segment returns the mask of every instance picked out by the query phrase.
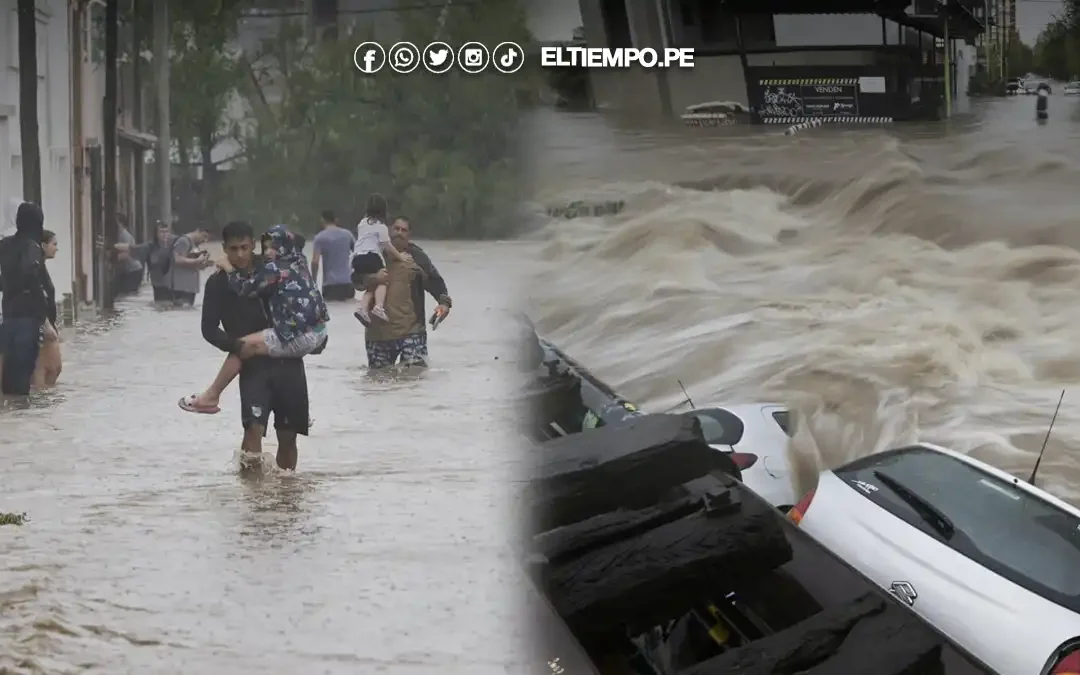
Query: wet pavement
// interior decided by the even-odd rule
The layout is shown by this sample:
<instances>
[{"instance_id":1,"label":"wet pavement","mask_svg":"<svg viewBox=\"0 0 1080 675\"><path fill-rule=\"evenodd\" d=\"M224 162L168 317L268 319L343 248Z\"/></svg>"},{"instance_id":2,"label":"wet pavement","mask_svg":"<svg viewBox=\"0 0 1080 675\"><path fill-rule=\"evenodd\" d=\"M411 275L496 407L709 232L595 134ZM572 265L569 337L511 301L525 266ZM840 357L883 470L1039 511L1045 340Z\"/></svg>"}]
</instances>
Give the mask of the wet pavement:
<instances>
[{"instance_id":1,"label":"wet pavement","mask_svg":"<svg viewBox=\"0 0 1080 675\"><path fill-rule=\"evenodd\" d=\"M515 611L508 595L511 560L505 554L507 481L513 462L506 372L516 354L506 341L512 287L492 281L511 277L519 244L427 244L456 301L452 316L429 337L433 368L420 378L377 381L366 376L361 326L351 317L352 304L333 304L328 351L307 360L314 424L310 438L301 438L298 472L240 478L235 463L241 432L235 384L223 397L221 414L201 417L179 411L176 399L209 383L221 362L221 354L200 339L198 310L155 310L145 295L121 302L120 315L108 323L83 326L64 343L65 368L56 391L37 396L29 408L3 407L0 416L0 511L29 513L29 524L0 527L0 673L6 674L341 673L518 673ZM271 431L266 451L277 446Z\"/></svg>"}]
</instances>

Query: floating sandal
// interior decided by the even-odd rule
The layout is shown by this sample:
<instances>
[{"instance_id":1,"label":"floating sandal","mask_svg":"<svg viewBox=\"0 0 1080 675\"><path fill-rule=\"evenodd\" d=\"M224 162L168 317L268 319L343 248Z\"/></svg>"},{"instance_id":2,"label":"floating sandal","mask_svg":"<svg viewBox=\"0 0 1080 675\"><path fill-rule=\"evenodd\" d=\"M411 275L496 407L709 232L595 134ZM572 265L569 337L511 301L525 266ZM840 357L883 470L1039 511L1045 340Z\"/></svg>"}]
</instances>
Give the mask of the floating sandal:
<instances>
[{"instance_id":1,"label":"floating sandal","mask_svg":"<svg viewBox=\"0 0 1080 675\"><path fill-rule=\"evenodd\" d=\"M196 403L198 397L197 393L180 398L177 405L186 412L202 414L216 414L220 411L220 407L216 406L209 407L205 406L198 406Z\"/></svg>"}]
</instances>

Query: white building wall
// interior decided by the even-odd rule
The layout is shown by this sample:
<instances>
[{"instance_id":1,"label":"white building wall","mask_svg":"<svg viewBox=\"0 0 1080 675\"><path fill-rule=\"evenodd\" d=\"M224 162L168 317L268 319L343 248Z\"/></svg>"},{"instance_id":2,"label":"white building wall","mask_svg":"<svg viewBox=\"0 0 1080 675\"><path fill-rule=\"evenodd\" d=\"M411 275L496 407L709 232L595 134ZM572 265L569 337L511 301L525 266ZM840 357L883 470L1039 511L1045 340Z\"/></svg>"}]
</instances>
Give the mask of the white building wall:
<instances>
[{"instance_id":1,"label":"white building wall","mask_svg":"<svg viewBox=\"0 0 1080 675\"><path fill-rule=\"evenodd\" d=\"M777 47L837 46L867 46L884 44L882 34L882 20L878 15L852 14L818 15L774 15L774 24Z\"/></svg>"},{"instance_id":2,"label":"white building wall","mask_svg":"<svg viewBox=\"0 0 1080 675\"><path fill-rule=\"evenodd\" d=\"M72 175L70 144L70 89L69 14L64 0L37 0L39 143L41 158L42 203L46 228L56 232L59 246L57 258L48 265L58 294L72 292L74 269L72 219ZM19 120L18 28L16 0L0 0L0 204L4 204L4 218L0 231L4 231L12 222L8 207L10 201L23 199L22 160Z\"/></svg>"}]
</instances>

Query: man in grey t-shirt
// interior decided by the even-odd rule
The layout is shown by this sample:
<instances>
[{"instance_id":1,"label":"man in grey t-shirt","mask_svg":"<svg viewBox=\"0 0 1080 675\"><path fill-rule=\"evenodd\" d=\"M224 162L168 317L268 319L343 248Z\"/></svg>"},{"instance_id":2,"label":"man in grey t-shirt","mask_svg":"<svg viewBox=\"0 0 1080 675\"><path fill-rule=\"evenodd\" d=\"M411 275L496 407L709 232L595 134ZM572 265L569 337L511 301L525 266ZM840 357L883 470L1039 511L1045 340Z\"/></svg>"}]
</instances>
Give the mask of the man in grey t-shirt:
<instances>
[{"instance_id":1,"label":"man in grey t-shirt","mask_svg":"<svg viewBox=\"0 0 1080 675\"><path fill-rule=\"evenodd\" d=\"M311 260L312 275L317 281L320 264L323 268L322 294L325 301L346 301L354 298L355 290L351 280L351 257L355 242L355 238L352 232L337 225L333 211L323 211L322 216L322 230L313 238L313 254Z\"/></svg>"},{"instance_id":2,"label":"man in grey t-shirt","mask_svg":"<svg viewBox=\"0 0 1080 675\"><path fill-rule=\"evenodd\" d=\"M193 305L201 285L200 271L215 264L206 252L197 250L208 238L208 231L201 226L191 232L177 237L171 247L173 258L168 275L168 281L175 304Z\"/></svg>"}]
</instances>

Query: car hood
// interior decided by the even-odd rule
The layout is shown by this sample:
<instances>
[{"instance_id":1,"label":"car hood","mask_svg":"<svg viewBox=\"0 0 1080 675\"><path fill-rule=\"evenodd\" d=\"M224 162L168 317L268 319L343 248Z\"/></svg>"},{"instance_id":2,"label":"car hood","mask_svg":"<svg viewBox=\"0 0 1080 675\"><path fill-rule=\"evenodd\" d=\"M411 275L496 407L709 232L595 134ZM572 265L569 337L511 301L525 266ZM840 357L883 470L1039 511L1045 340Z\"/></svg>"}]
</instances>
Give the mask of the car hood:
<instances>
[{"instance_id":1,"label":"car hood","mask_svg":"<svg viewBox=\"0 0 1080 675\"><path fill-rule=\"evenodd\" d=\"M1003 675L1022 675L1039 672L1055 649L1069 639L1080 635L1080 616L1001 577L879 507L832 471L821 474L816 494L799 527L897 598L911 590L916 596L910 607L938 629Z\"/></svg>"}]
</instances>

